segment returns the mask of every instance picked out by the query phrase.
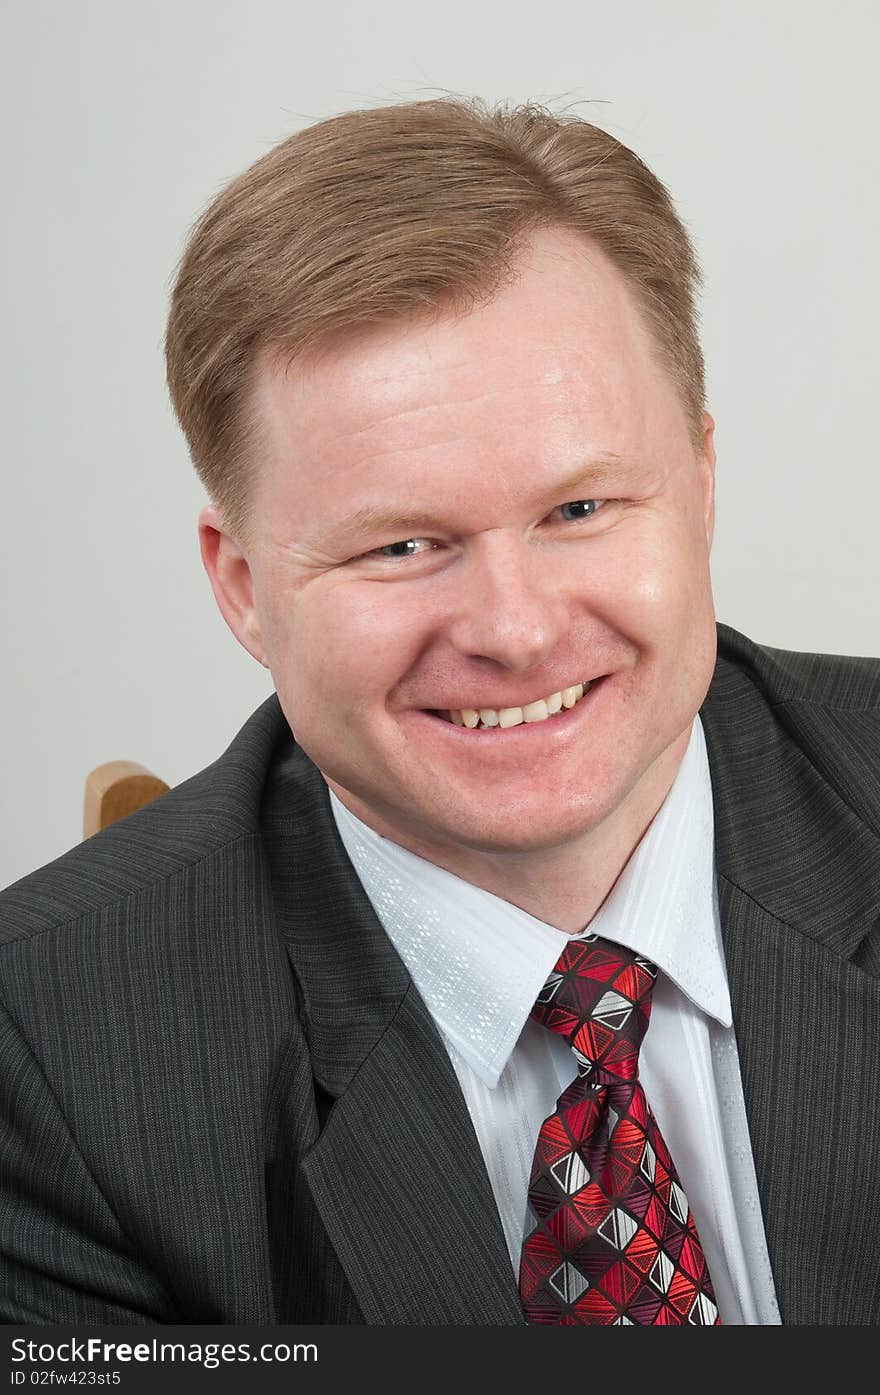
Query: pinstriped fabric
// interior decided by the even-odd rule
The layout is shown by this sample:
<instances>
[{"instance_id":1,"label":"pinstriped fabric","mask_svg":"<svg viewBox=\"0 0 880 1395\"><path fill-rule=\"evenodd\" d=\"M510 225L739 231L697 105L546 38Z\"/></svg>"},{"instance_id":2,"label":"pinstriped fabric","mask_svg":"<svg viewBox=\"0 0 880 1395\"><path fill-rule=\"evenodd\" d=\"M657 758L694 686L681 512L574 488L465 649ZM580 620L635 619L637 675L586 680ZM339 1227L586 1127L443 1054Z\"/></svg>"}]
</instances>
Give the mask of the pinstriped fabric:
<instances>
[{"instance_id":1,"label":"pinstriped fabric","mask_svg":"<svg viewBox=\"0 0 880 1395\"><path fill-rule=\"evenodd\" d=\"M880 662L825 656L821 666L814 656L794 654L784 689L792 690L794 674L800 675L799 692L809 692L808 674L815 671L817 691L828 693L828 706L800 702L778 701L764 674L754 675L725 657L722 649L712 686L700 711L712 773L718 871L746 889L767 911L846 956L854 951L866 935L880 938L880 865L877 831L880 823ZM841 689L855 710L833 700L829 677L840 664ZM823 741L826 730L831 744L827 752ZM738 636L737 651L747 648Z\"/></svg>"},{"instance_id":2,"label":"pinstriped fabric","mask_svg":"<svg viewBox=\"0 0 880 1395\"><path fill-rule=\"evenodd\" d=\"M336 841L320 776L275 721L285 759L251 771L249 801L254 823L264 802L264 834L239 828L225 845L168 875L150 880L141 864L129 894L26 935L14 935L17 898L6 898L8 935L2 957L3 985L30 1087L11 1104L0 1143L0 1242L9 1276L0 1309L7 1320L45 1322L364 1322L459 1320L463 1315L441 1285L432 1296L436 1268L466 1233L475 1257L473 1322L521 1320L487 1178L483 1195L457 1197L456 1169L467 1150L469 1123L445 1052L419 1000L402 1014L409 983ZM409 1178L419 1175L442 1214L461 1207L418 1246L418 1261L386 1244L386 1208L407 1207ZM357 1297L339 1256L346 1236L335 1234L334 1209L353 1185L361 1199L380 1189L372 1211L341 1207L352 1251L382 1239L386 1265L405 1278L393 1288L364 1247L363 1283ZM69 1224L45 1212L37 1177L66 1170L73 1183ZM346 1156L346 1111L357 1126L372 1100L394 1142L398 1172L382 1171L371 1151L388 1143L381 1128L357 1128ZM436 1150L436 1174L418 1163L440 1122L447 1146ZM74 885L84 849L76 849L61 870ZM412 1108L416 1095L432 1105L423 1121ZM105 1234L92 1236L92 1212L105 1219ZM31 1081L45 1075L52 1087L39 1093ZM333 1108L356 1074L359 1087ZM328 1184L341 1165L341 1183Z\"/></svg>"},{"instance_id":3,"label":"pinstriped fabric","mask_svg":"<svg viewBox=\"0 0 880 1395\"><path fill-rule=\"evenodd\" d=\"M0 1315L7 1321L70 1323L520 1322L518 1298L491 1191L449 1058L341 849L320 775L295 746L274 696L256 712L222 758L185 784L0 895L0 1223ZM847 961L874 964L880 935L880 773L880 662L770 651L719 625L719 663L702 714L712 777L722 917L738 1046L771 1258L784 1322L877 1322L878 1203L867 1182L880 1172L877 1089L877 981ZM470 1315L462 1313L454 1255L472 1251Z\"/></svg>"},{"instance_id":4,"label":"pinstriped fabric","mask_svg":"<svg viewBox=\"0 0 880 1395\"><path fill-rule=\"evenodd\" d=\"M727 952L739 1041L757 1044L739 1054L768 1243L780 1305L788 1323L839 1325L880 1323L880 1193L875 1180L880 1134L880 984L805 936L790 933L726 880L719 888L722 917L727 927Z\"/></svg>"},{"instance_id":5,"label":"pinstriped fabric","mask_svg":"<svg viewBox=\"0 0 880 1395\"><path fill-rule=\"evenodd\" d=\"M367 1054L373 1048L406 991L410 980L398 956L394 953L338 839L328 840L327 829L332 823L326 787L314 766L304 771L302 754L292 748L273 771L263 804L263 838L272 870L272 884L279 920L298 967L297 984L306 1018L329 1031L329 1051L324 1052L325 1031L312 1035L312 1069L319 1084L334 1098L341 1094ZM322 815L321 822L298 818L295 811L305 789ZM351 978L361 986L356 995L338 997L338 984ZM305 905L321 904L321 914L302 921L297 912ZM358 925L357 942L352 944L351 925ZM292 844L298 849L295 860L288 855Z\"/></svg>"},{"instance_id":6,"label":"pinstriped fabric","mask_svg":"<svg viewBox=\"0 0 880 1395\"><path fill-rule=\"evenodd\" d=\"M880 661L759 649L736 633L719 626L720 656L713 685L701 711L712 773L719 902L744 1091L775 1287L784 1322L837 1325L880 1322L880 1199L869 1177L880 1161L880 1093L876 1086L880 1051L880 982L850 962L880 965Z\"/></svg>"},{"instance_id":7,"label":"pinstriped fabric","mask_svg":"<svg viewBox=\"0 0 880 1395\"><path fill-rule=\"evenodd\" d=\"M264 836L271 867L279 927L289 949L308 1030L312 1072L328 1100L328 1124L302 1164L311 1192L368 1323L468 1325L521 1324L522 1316L488 1175L448 1054L429 1014L369 902L336 834L325 785L293 748L275 765L263 803ZM469 1282L467 1291L449 1264L450 1253L459 1256ZM317 824L311 808L321 808L327 826Z\"/></svg>"},{"instance_id":8,"label":"pinstriped fabric","mask_svg":"<svg viewBox=\"0 0 880 1395\"><path fill-rule=\"evenodd\" d=\"M323 1219L369 1323L400 1325L521 1325L522 1316L501 1227L485 1168L447 1053L419 996L410 989L392 1023L358 1073L357 1087L343 1094L318 1142L303 1165Z\"/></svg>"},{"instance_id":9,"label":"pinstriped fabric","mask_svg":"<svg viewBox=\"0 0 880 1395\"><path fill-rule=\"evenodd\" d=\"M274 695L257 709L225 754L207 768L134 815L115 824L7 888L0 898L0 945L73 920L119 898L126 898L195 864L219 849L230 850L236 838L256 832L261 789L255 775L263 776L274 746L286 730Z\"/></svg>"},{"instance_id":10,"label":"pinstriped fabric","mask_svg":"<svg viewBox=\"0 0 880 1395\"><path fill-rule=\"evenodd\" d=\"M788 731L811 753L811 762L846 805L876 833L880 834L880 795L862 781L852 778L853 772L866 771L878 773L878 757L876 745L878 720L878 706L859 708L848 707L830 708L806 701L791 701L778 707Z\"/></svg>"},{"instance_id":11,"label":"pinstriped fabric","mask_svg":"<svg viewBox=\"0 0 880 1395\"><path fill-rule=\"evenodd\" d=\"M13 1192L17 1203L13 1216L8 1205L0 1216L4 1263L0 1271L0 1287L4 1320L25 1323L53 1321L75 1324L88 1320L94 1309L89 1297L81 1292L86 1275L90 1286L107 1295L99 1310L107 1322L148 1322L147 1312L167 1306L167 1296L153 1274L124 1255L128 1246L110 1206L100 1192L57 1107L48 1083L7 1013L0 1011L0 1109L6 1125L0 1138L0 1169L5 1193ZM46 1314L44 1271L56 1271L51 1314Z\"/></svg>"},{"instance_id":12,"label":"pinstriped fabric","mask_svg":"<svg viewBox=\"0 0 880 1395\"><path fill-rule=\"evenodd\" d=\"M795 701L807 701L830 709L877 710L880 703L880 658L873 656L853 656L789 650L757 643L729 626L718 623L719 655L725 663L732 665L774 705Z\"/></svg>"},{"instance_id":13,"label":"pinstriped fabric","mask_svg":"<svg viewBox=\"0 0 880 1395\"><path fill-rule=\"evenodd\" d=\"M144 1268L152 1278L145 1321L216 1321L225 1306L228 1320L262 1322L272 1319L263 1193L265 1165L262 1118L274 1062L294 1024L291 986L283 949L271 936L261 884L260 845L252 838L238 842L236 863L217 853L183 873L151 885L136 900L116 901L58 932L50 931L7 945L5 965L7 1003L52 1089L42 1098L42 1119L58 1131L63 1120L82 1160L82 1194L88 1209L101 1208L116 1224L107 1280L89 1230L81 1248L64 1242L65 1227L46 1223L46 1274L70 1269L84 1292L82 1319L101 1310L101 1299L122 1303L126 1286L110 1278L125 1261L133 1276ZM32 1167L18 1176L16 1214L4 1213L11 1252L24 1258L21 1211L27 1206L38 1214L39 1198L30 1194L40 1174Z\"/></svg>"}]
</instances>

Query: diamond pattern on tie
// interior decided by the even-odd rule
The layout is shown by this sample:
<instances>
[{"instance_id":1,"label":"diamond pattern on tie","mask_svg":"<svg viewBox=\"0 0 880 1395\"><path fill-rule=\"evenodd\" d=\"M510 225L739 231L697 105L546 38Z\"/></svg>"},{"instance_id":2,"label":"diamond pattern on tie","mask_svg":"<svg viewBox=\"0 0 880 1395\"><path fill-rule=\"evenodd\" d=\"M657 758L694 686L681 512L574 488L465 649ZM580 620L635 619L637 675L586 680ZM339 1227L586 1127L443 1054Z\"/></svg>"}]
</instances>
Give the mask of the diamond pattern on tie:
<instances>
[{"instance_id":1,"label":"diamond pattern on tie","mask_svg":"<svg viewBox=\"0 0 880 1395\"><path fill-rule=\"evenodd\" d=\"M720 1325L712 1284L687 1199L638 1078L638 1053L649 1021L657 967L631 951L593 935L569 942L532 1009L532 1017L565 1039L578 1062L578 1073L540 1129L531 1173L528 1222L521 1255L519 1283L524 1315L533 1324L670 1325Z\"/></svg>"}]
</instances>

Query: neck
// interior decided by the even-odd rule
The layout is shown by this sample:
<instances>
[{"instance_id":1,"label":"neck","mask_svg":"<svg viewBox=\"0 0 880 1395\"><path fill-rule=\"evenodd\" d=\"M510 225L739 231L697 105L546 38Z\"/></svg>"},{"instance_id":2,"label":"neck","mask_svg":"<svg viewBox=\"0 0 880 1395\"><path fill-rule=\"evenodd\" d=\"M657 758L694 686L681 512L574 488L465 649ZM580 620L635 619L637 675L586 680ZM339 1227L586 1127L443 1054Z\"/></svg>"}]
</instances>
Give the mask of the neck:
<instances>
[{"instance_id":1,"label":"neck","mask_svg":"<svg viewBox=\"0 0 880 1395\"><path fill-rule=\"evenodd\" d=\"M690 726L657 759L628 794L601 822L568 842L551 848L504 851L477 849L449 841L423 840L413 831L385 821L379 813L328 778L327 783L346 808L375 831L418 856L507 901L566 934L576 934L586 928L604 902L668 794L688 746Z\"/></svg>"}]
</instances>

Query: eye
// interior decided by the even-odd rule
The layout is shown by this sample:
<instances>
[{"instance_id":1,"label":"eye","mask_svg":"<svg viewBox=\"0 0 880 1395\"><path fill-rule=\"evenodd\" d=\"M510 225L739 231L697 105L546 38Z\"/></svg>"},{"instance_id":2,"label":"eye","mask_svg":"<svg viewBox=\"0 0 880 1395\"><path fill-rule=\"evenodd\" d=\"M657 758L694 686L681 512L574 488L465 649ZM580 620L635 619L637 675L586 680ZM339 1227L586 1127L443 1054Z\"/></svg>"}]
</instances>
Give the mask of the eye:
<instances>
[{"instance_id":1,"label":"eye","mask_svg":"<svg viewBox=\"0 0 880 1395\"><path fill-rule=\"evenodd\" d=\"M435 545L430 539L420 538L411 538L402 540L374 549L366 554L367 557L394 559L418 555L422 551L432 549Z\"/></svg>"},{"instance_id":2,"label":"eye","mask_svg":"<svg viewBox=\"0 0 880 1395\"><path fill-rule=\"evenodd\" d=\"M397 560L418 556L425 552L437 549L442 545L429 538L417 537L399 540L370 550L362 555L364 559L385 560ZM610 501L604 500L588 499L569 501L559 506L565 521L579 521L591 517Z\"/></svg>"},{"instance_id":3,"label":"eye","mask_svg":"<svg viewBox=\"0 0 880 1395\"><path fill-rule=\"evenodd\" d=\"M560 506L564 518L572 521L590 517L607 501L601 500L588 499L568 502Z\"/></svg>"}]
</instances>

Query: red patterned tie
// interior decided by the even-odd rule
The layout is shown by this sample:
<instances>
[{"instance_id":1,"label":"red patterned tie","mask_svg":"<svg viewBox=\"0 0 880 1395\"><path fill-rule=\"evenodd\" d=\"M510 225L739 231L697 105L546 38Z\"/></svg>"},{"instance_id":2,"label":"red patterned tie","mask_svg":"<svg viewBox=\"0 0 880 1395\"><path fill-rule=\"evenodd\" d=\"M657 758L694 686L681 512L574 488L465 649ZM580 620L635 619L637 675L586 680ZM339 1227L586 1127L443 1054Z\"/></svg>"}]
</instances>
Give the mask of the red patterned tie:
<instances>
[{"instance_id":1,"label":"red patterned tie","mask_svg":"<svg viewBox=\"0 0 880 1395\"><path fill-rule=\"evenodd\" d=\"M541 1127L531 1172L528 1222L521 1255L519 1285L526 1321L533 1324L580 1325L720 1325L711 1280L688 1202L638 1078L638 1052L649 1021L656 966L625 948L593 935L569 941L532 1011L532 1017L567 1040L578 1062L578 1074Z\"/></svg>"}]
</instances>

